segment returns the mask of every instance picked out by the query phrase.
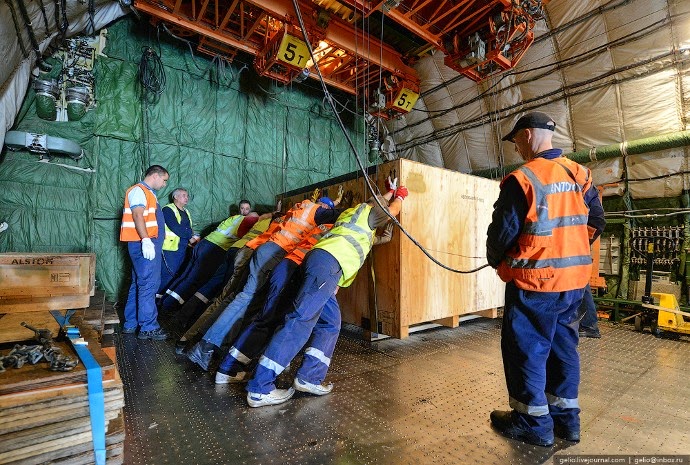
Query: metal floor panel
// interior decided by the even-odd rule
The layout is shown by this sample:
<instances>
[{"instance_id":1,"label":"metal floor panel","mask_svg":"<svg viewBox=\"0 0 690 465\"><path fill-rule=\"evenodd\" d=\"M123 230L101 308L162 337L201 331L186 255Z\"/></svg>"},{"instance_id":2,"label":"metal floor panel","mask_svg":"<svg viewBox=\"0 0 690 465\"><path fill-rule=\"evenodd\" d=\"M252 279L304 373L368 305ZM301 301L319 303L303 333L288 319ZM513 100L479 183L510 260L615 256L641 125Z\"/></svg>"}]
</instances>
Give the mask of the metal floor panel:
<instances>
[{"instance_id":1,"label":"metal floor panel","mask_svg":"<svg viewBox=\"0 0 690 465\"><path fill-rule=\"evenodd\" d=\"M253 409L246 405L244 385L214 385L212 377L174 353L172 341L162 342L142 341L131 335L118 335L118 363L125 386L126 464L348 464L393 464L397 465L458 464L494 465L554 463L552 456L587 454L690 454L690 381L690 340L667 340L632 331L629 327L600 323L602 339L583 339L580 345L582 376L580 395L583 442L573 446L558 439L552 448L535 447L501 437L490 427L488 416L493 409L509 409L500 353L500 320L475 319L455 329L439 328L416 333L404 340L389 339L368 343L344 334L339 339L327 381L336 383L333 393L322 398L298 393L287 404ZM300 360L294 360L289 371L279 378L279 387L287 387Z\"/></svg>"}]
</instances>

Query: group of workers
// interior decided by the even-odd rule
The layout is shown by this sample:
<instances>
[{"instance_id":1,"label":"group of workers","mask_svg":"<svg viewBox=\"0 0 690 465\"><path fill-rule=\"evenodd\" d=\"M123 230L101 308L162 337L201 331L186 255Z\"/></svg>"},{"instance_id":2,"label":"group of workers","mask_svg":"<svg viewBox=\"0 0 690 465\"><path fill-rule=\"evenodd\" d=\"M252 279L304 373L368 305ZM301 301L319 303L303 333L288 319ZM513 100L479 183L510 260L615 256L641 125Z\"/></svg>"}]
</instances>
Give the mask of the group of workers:
<instances>
[{"instance_id":1,"label":"group of workers","mask_svg":"<svg viewBox=\"0 0 690 465\"><path fill-rule=\"evenodd\" d=\"M393 228L385 227L385 233L377 237L374 231L384 227L391 217L397 215L408 192L406 187L397 185L397 180L387 180L387 192L344 210L336 209L342 198L342 188L336 201L326 197L298 202L283 215L278 211L260 216L252 211L248 201L240 201L240 213L228 218L202 240L194 232L187 208L188 194L183 188L172 191L173 202L160 209L155 192L166 185L169 174L162 166L149 167L141 182L129 188L126 194L120 240L126 242L132 263L132 281L124 313L123 334L133 334L139 329L138 339L165 340L170 336L158 324L158 311L174 315L177 322L187 330L176 346L177 353L184 353L188 345L199 339L186 353L188 359L207 371L214 353L219 354L225 344L231 345L216 374L216 384L248 381L247 400L252 407L278 404L289 400L296 390L317 395L329 394L333 385L323 385L340 330L340 310L335 296L338 288L350 285L374 244L390 240ZM304 359L289 389L277 389L274 381L304 347ZM182 265L187 245L194 246L188 264ZM207 297L198 292L206 287Z\"/></svg>"},{"instance_id":2,"label":"group of workers","mask_svg":"<svg viewBox=\"0 0 690 465\"><path fill-rule=\"evenodd\" d=\"M212 357L227 342L230 346L215 376L216 383L247 382L247 402L252 407L278 404L289 400L296 390L317 395L329 394L333 385L324 383L340 328L340 313L336 296L338 288L350 285L375 241L375 230L399 212L408 190L390 179L388 193L340 212L329 198L297 203L283 215L253 218L253 231L244 226L251 239L243 241L239 229L250 214L248 205L238 217L230 217L197 245L187 270L168 283L162 308L185 308L193 294L225 261L227 265L221 293L202 314L195 310L196 322L178 342L180 352L189 344L186 357L207 371ZM581 307L593 310L590 297L583 303L592 265L590 246L605 227L604 212L589 169L562 156L562 151L551 146L556 124L546 113L534 112L522 116L503 140L512 142L525 163L503 179L487 233L487 260L506 284L501 341L502 357L511 410L490 412L490 422L501 435L534 445L550 447L556 437L572 442L580 441L580 429L578 393L580 370L577 348L579 337L599 337L595 318L580 329ZM154 193L166 184L168 173L160 166L150 167L141 183L131 187L126 194L121 239L126 242L132 262L132 284L125 309L124 333L133 333L140 327L139 338L158 340L168 337L158 324L155 294L160 285L162 245L196 242L188 215L182 215L187 196L170 206L176 226L166 228ZM305 356L290 388L277 389L275 380L303 348ZM237 249L228 261L226 255L231 246ZM168 257L164 254L167 265L180 263Z\"/></svg>"}]
</instances>

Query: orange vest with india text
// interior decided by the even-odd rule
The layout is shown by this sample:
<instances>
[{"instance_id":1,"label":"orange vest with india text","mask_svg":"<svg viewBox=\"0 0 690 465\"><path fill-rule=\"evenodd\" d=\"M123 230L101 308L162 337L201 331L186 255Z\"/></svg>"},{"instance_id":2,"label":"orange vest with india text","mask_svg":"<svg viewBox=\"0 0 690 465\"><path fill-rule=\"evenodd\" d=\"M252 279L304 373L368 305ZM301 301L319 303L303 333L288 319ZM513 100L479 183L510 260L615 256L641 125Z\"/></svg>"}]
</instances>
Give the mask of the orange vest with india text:
<instances>
[{"instance_id":1,"label":"orange vest with india text","mask_svg":"<svg viewBox=\"0 0 690 465\"><path fill-rule=\"evenodd\" d=\"M589 281L592 263L587 225L589 209L584 200L584 194L592 185L590 170L564 157L549 159L539 157L529 161L506 177L503 182L511 176L518 181L527 199L528 211L523 228L514 247L506 252L506 258L499 266L497 272L504 282L512 281L519 289L543 292L560 292L583 288Z\"/></svg>"}]
</instances>

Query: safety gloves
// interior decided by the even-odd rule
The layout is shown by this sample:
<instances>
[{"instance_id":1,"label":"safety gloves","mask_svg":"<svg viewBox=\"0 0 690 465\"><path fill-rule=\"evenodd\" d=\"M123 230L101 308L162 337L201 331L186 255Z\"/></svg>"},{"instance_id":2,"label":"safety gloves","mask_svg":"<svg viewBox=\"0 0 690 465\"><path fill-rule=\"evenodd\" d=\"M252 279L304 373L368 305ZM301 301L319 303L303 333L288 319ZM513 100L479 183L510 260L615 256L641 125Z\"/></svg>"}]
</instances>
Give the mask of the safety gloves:
<instances>
[{"instance_id":1,"label":"safety gloves","mask_svg":"<svg viewBox=\"0 0 690 465\"><path fill-rule=\"evenodd\" d=\"M153 244L150 238L143 238L141 241L142 249L142 253L143 257L149 260L153 260L155 257L155 249Z\"/></svg>"},{"instance_id":2,"label":"safety gloves","mask_svg":"<svg viewBox=\"0 0 690 465\"><path fill-rule=\"evenodd\" d=\"M390 178L392 177L388 176L385 182L385 187L388 192L392 192L395 193L397 186L398 178L396 177L392 179Z\"/></svg>"},{"instance_id":3,"label":"safety gloves","mask_svg":"<svg viewBox=\"0 0 690 465\"><path fill-rule=\"evenodd\" d=\"M315 203L320 196L320 194L321 190L319 188L315 188L310 199L311 201Z\"/></svg>"},{"instance_id":4,"label":"safety gloves","mask_svg":"<svg viewBox=\"0 0 690 465\"><path fill-rule=\"evenodd\" d=\"M395 194L397 200L398 199L403 200L407 197L409 193L407 188L405 186L402 186L398 187Z\"/></svg>"},{"instance_id":5,"label":"safety gloves","mask_svg":"<svg viewBox=\"0 0 690 465\"><path fill-rule=\"evenodd\" d=\"M340 204L343 198L343 196L344 190L342 185L339 185L338 189L338 193L336 198L334 201L334 205L337 206Z\"/></svg>"}]
</instances>

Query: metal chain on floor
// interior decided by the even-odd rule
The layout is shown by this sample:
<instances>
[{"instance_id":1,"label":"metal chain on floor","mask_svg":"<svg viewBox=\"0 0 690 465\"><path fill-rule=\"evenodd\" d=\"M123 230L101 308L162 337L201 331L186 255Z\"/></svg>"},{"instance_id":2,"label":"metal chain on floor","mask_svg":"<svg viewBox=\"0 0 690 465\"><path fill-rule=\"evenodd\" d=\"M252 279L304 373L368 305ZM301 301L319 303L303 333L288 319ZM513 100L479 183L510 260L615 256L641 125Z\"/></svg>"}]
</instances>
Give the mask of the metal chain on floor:
<instances>
[{"instance_id":1,"label":"metal chain on floor","mask_svg":"<svg viewBox=\"0 0 690 465\"><path fill-rule=\"evenodd\" d=\"M15 344L12 350L6 356L0 356L0 373L5 372L7 368L21 368L26 364L35 365L43 360L50 362L50 371L70 371L79 364L77 359L67 356L62 353L62 349L55 345L51 331L47 329L38 329L22 321L21 325L35 333L35 338L41 344L29 345Z\"/></svg>"}]
</instances>

